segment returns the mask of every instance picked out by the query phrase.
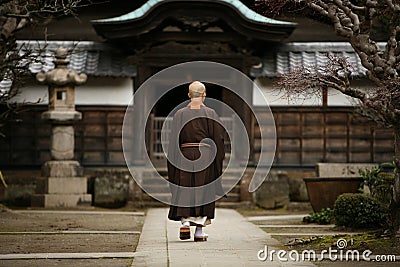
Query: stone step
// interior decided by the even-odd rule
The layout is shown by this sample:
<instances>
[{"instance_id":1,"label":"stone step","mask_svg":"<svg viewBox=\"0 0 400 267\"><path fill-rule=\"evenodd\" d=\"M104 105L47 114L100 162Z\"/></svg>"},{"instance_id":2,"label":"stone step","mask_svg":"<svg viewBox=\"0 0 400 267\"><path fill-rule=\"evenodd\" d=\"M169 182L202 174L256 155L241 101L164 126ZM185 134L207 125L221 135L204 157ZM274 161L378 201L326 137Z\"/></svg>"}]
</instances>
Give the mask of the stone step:
<instances>
[{"instance_id":1,"label":"stone step","mask_svg":"<svg viewBox=\"0 0 400 267\"><path fill-rule=\"evenodd\" d=\"M236 176L225 176L225 174L222 178L222 181L225 181L231 183L238 183L240 180L241 179Z\"/></svg>"},{"instance_id":2,"label":"stone step","mask_svg":"<svg viewBox=\"0 0 400 267\"><path fill-rule=\"evenodd\" d=\"M161 176L166 179L168 179L168 175L166 174L159 173L159 174L153 172L149 173L151 172L144 174L142 174L142 178L145 179L157 178L157 177ZM239 180L238 176L239 177L241 173L231 172L233 173L231 173L227 172L229 173L224 173L222 179L226 179Z\"/></svg>"},{"instance_id":3,"label":"stone step","mask_svg":"<svg viewBox=\"0 0 400 267\"><path fill-rule=\"evenodd\" d=\"M251 205L247 202L236 201L234 202L224 201L218 200L216 203L216 207L221 208L229 208L234 209L246 207L248 207Z\"/></svg>"},{"instance_id":4,"label":"stone step","mask_svg":"<svg viewBox=\"0 0 400 267\"><path fill-rule=\"evenodd\" d=\"M170 189L168 185L168 184L146 184L142 186L142 190L145 189L145 191L148 191L156 193L170 193Z\"/></svg>"},{"instance_id":5,"label":"stone step","mask_svg":"<svg viewBox=\"0 0 400 267\"><path fill-rule=\"evenodd\" d=\"M171 196L171 194L169 193L153 193L152 196L149 195L145 193L144 193L142 197L142 200L145 201L155 201L160 200L164 202L170 202ZM240 202L240 194L238 193L228 193L227 196L227 198L222 198L217 201L224 202ZM157 200L152 197L153 196L158 198L157 199Z\"/></svg>"},{"instance_id":6,"label":"stone step","mask_svg":"<svg viewBox=\"0 0 400 267\"><path fill-rule=\"evenodd\" d=\"M154 193L155 195L160 194L170 194L170 190L169 187L167 187L160 185L153 185L149 186L146 186L145 188L147 192L151 192L152 196ZM227 193L228 199L227 201L240 201L240 186L238 185L237 184L234 188ZM228 190L228 188L223 187L224 190ZM146 195L148 194L144 192L145 196Z\"/></svg>"},{"instance_id":7,"label":"stone step","mask_svg":"<svg viewBox=\"0 0 400 267\"><path fill-rule=\"evenodd\" d=\"M228 193L228 194L233 193L238 193L239 195L240 191L240 187L239 185L235 185ZM226 186L222 186L224 191L227 190L231 189L230 188L229 186L229 188Z\"/></svg>"},{"instance_id":8,"label":"stone step","mask_svg":"<svg viewBox=\"0 0 400 267\"><path fill-rule=\"evenodd\" d=\"M147 201L160 201L168 203L171 201L171 194L169 193L155 193L151 195L153 196L147 195L149 194L144 193L142 197L142 200ZM157 199L156 199L151 196L157 197Z\"/></svg>"},{"instance_id":9,"label":"stone step","mask_svg":"<svg viewBox=\"0 0 400 267\"><path fill-rule=\"evenodd\" d=\"M168 179L162 180L161 181L159 177L147 177L142 180L142 184L145 186L150 185L154 185L167 184L165 183L169 180ZM223 185L230 186L234 185L239 184L240 181L235 177L223 177L222 180Z\"/></svg>"},{"instance_id":10,"label":"stone step","mask_svg":"<svg viewBox=\"0 0 400 267\"><path fill-rule=\"evenodd\" d=\"M158 184L153 184L149 185L144 185L142 189L146 189L144 190L147 191L157 193L170 193L170 189L168 185L167 186ZM236 193L239 194L240 192L240 187L239 185L235 185L228 193L228 194L232 193ZM223 186L223 191L231 189L230 188L230 186Z\"/></svg>"},{"instance_id":11,"label":"stone step","mask_svg":"<svg viewBox=\"0 0 400 267\"><path fill-rule=\"evenodd\" d=\"M240 171L233 169L235 170L224 170L224 178L227 177L231 176L233 177L237 177L241 175L242 171ZM146 178L150 177L154 177L155 176L155 172L153 171L143 171L142 173L141 171L141 176ZM166 177L168 176L168 172L165 170L157 170L158 174L164 177Z\"/></svg>"},{"instance_id":12,"label":"stone step","mask_svg":"<svg viewBox=\"0 0 400 267\"><path fill-rule=\"evenodd\" d=\"M141 208L161 207L169 207L169 205L165 203L154 200L156 199L151 198L151 200L148 199L136 200L133 202L131 204L132 207Z\"/></svg>"},{"instance_id":13,"label":"stone step","mask_svg":"<svg viewBox=\"0 0 400 267\"><path fill-rule=\"evenodd\" d=\"M226 202L230 202L234 203L240 201L240 185L238 177L240 174L238 171L232 170L224 174L223 179L223 190L230 190L227 195L228 198L224 198L219 201ZM159 177L154 176L154 171L147 171L149 172L143 171L143 178L142 183L144 188L148 188L152 192L158 192L154 195L164 200L168 200L170 197L169 191L169 187L164 185L164 181L160 181ZM144 194L141 200L148 201L155 201L155 199L148 195ZM157 171L161 175L167 180L167 169L162 169ZM168 193L168 197L164 196Z\"/></svg>"},{"instance_id":14,"label":"stone step","mask_svg":"<svg viewBox=\"0 0 400 267\"><path fill-rule=\"evenodd\" d=\"M165 182L169 181L166 179L164 180L160 180L160 178L154 177L149 177L147 178L143 178L142 183L142 184L146 186L149 185L153 185L168 184Z\"/></svg>"},{"instance_id":15,"label":"stone step","mask_svg":"<svg viewBox=\"0 0 400 267\"><path fill-rule=\"evenodd\" d=\"M225 202L240 202L240 194L238 193L228 193L227 196L227 198L222 198L218 201Z\"/></svg>"}]
</instances>

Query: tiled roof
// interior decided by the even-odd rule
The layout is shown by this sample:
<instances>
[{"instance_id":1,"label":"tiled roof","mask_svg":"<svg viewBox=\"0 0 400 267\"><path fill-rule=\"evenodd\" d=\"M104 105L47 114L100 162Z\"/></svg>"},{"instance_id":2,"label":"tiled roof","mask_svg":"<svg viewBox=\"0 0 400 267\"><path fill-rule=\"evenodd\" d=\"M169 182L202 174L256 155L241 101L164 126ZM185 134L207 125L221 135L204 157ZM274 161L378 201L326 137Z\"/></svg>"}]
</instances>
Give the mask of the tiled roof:
<instances>
[{"instance_id":1,"label":"tiled roof","mask_svg":"<svg viewBox=\"0 0 400 267\"><path fill-rule=\"evenodd\" d=\"M36 50L43 50L43 52L37 55L39 59L38 62L34 62L29 65L29 70L33 73L37 73L41 71L45 72L54 68L54 51L61 46L74 51L72 54L68 55L69 63L68 67L78 72L78 73L83 72L91 76L134 77L137 73L136 66L128 62L126 56L102 44L91 42L56 41L50 41L46 43L39 41L18 41L18 45L23 47L22 52L27 49Z\"/></svg>"},{"instance_id":2,"label":"tiled roof","mask_svg":"<svg viewBox=\"0 0 400 267\"><path fill-rule=\"evenodd\" d=\"M265 24L286 25L296 25L296 23L281 21L269 18L261 15L252 10L245 5L241 1L235 0L213 0L213 2L221 3L227 5L231 6L237 10L240 14L249 20L256 22ZM164 2L171 2L175 0L149 0L139 8L135 10L124 15L112 18L106 19L93 20L93 22L103 23L104 22L118 22L137 19L142 17L157 5L161 4Z\"/></svg>"},{"instance_id":3,"label":"tiled roof","mask_svg":"<svg viewBox=\"0 0 400 267\"><path fill-rule=\"evenodd\" d=\"M128 77L135 77L137 74L137 67L129 63L124 55L109 47L104 44L91 42L53 41L45 43L41 41L18 41L19 46L25 45L31 49L45 48L38 57L41 57L40 63L36 62L30 64L29 68L32 73L37 73L41 71L47 71L54 68L54 52L58 47L73 48L75 52L68 56L70 61L69 67L77 71L78 73L83 72L91 76ZM362 65L358 56L349 44L344 43L296 43L282 44L278 50L267 55L262 60L262 64L253 67L250 74L253 77L275 77L279 74L287 73L304 65L313 66L319 66L323 64L328 60L326 56L327 52L347 57L354 68L353 76L365 76L365 69ZM3 79L0 83L0 90L7 90L11 84L9 80Z\"/></svg>"},{"instance_id":4,"label":"tiled roof","mask_svg":"<svg viewBox=\"0 0 400 267\"><path fill-rule=\"evenodd\" d=\"M329 53L347 58L354 70L352 74L354 76L358 76L362 77L366 75L366 70L362 65L360 59L349 43L341 42L339 43L292 43L284 44L274 53L264 57L262 61L262 65L252 68L251 72L251 76L256 77L275 77L280 74L285 74L290 72L303 66L323 66L328 60L326 54Z\"/></svg>"},{"instance_id":5,"label":"tiled roof","mask_svg":"<svg viewBox=\"0 0 400 267\"><path fill-rule=\"evenodd\" d=\"M73 48L75 52L67 57L70 60L69 67L79 72L84 72L92 76L131 77L136 76L137 72L136 66L128 62L125 55L115 52L115 50L100 43L89 42L57 41L50 41L46 43L39 41L32 42L18 41L19 45L25 44L28 47L35 49L45 47L44 52L40 56L42 61L30 64L30 71L33 73L50 70L54 68L54 53L55 49L61 46L72 49ZM362 66L361 62L358 56L354 51L350 44L344 42L330 43L319 42L321 43L294 43L282 44L275 52L265 56L262 60L262 65L252 68L251 76L256 77L275 77L279 74L284 74L304 66L320 66L326 63L328 60L325 53L330 53L348 58L354 69L353 76L365 76L366 69Z\"/></svg>"}]
</instances>

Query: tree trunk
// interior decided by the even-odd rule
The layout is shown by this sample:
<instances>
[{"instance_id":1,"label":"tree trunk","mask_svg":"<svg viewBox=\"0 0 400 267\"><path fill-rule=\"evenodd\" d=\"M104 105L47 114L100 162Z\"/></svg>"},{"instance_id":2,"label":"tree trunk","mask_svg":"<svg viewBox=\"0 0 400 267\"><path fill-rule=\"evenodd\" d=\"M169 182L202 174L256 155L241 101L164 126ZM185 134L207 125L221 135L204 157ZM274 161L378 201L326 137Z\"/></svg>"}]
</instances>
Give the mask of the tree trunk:
<instances>
[{"instance_id":1,"label":"tree trunk","mask_svg":"<svg viewBox=\"0 0 400 267\"><path fill-rule=\"evenodd\" d=\"M393 231L396 235L396 236L400 236L400 128L396 128L394 129L395 139L395 151L394 162L395 166L393 194L392 202L390 206L391 212L391 224Z\"/></svg>"}]
</instances>

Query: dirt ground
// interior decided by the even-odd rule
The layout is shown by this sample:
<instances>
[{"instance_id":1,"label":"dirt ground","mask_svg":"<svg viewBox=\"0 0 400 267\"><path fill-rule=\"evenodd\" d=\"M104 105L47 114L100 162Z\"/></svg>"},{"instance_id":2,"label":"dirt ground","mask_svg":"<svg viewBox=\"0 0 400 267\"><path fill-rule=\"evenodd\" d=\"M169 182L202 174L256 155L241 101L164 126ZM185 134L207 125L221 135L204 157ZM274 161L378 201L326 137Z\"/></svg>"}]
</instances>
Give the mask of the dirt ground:
<instances>
[{"instance_id":1,"label":"dirt ground","mask_svg":"<svg viewBox=\"0 0 400 267\"><path fill-rule=\"evenodd\" d=\"M57 231L125 231L140 232L144 221L145 216L118 214L70 214L48 213L21 213L3 210L0 214L0 254L33 253L49 253L122 252L134 252L138 243L140 234L136 233L122 234L118 233L106 234L88 234L84 233L74 234L65 234L53 233ZM64 259L60 260L50 259L43 260L0 260L0 266L130 266L132 259ZM11 234L5 232L53 232L50 234Z\"/></svg>"},{"instance_id":2,"label":"dirt ground","mask_svg":"<svg viewBox=\"0 0 400 267\"><path fill-rule=\"evenodd\" d=\"M140 231L142 227L144 216L103 214L67 214L31 213L5 212L0 212L0 232L15 231L65 231L69 230L80 231L87 231L91 230L102 231Z\"/></svg>"}]
</instances>

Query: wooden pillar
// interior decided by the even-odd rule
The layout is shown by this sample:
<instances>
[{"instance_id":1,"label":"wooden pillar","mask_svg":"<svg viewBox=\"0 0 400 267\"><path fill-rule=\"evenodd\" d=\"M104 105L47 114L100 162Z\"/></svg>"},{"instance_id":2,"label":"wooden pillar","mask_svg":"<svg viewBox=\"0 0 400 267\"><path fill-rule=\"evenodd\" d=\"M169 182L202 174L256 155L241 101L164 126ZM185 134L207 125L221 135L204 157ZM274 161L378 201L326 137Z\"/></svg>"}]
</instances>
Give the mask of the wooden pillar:
<instances>
[{"instance_id":1,"label":"wooden pillar","mask_svg":"<svg viewBox=\"0 0 400 267\"><path fill-rule=\"evenodd\" d=\"M253 87L251 88L244 88L243 94L249 105L243 105L242 110L243 108L243 117L245 124L246 130L248 134L250 147L250 152L249 163L250 165L254 164L254 140L255 142L254 133L254 116L252 112L253 104ZM248 76L246 77L250 77L250 70L252 66L258 64L260 61L260 59L256 57L250 57L248 58L244 58L242 65L242 72ZM246 84L246 81L242 81L242 83Z\"/></svg>"},{"instance_id":2,"label":"wooden pillar","mask_svg":"<svg viewBox=\"0 0 400 267\"><path fill-rule=\"evenodd\" d=\"M134 125L139 129L133 129L132 137L133 139L133 145L142 144L140 143L144 142L145 136L143 130L146 126L145 110L147 110L150 104L148 101L149 99L142 94L141 96L135 94L134 101L133 115ZM138 69L138 73L134 85L134 92L136 93L139 88L142 84L151 74L150 68L145 65L139 65ZM133 163L135 166L140 165L145 165L145 156L147 152L143 146L133 147Z\"/></svg>"}]
</instances>

